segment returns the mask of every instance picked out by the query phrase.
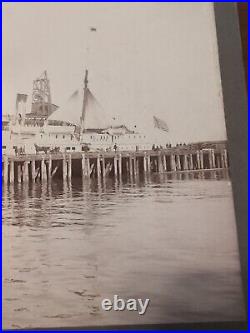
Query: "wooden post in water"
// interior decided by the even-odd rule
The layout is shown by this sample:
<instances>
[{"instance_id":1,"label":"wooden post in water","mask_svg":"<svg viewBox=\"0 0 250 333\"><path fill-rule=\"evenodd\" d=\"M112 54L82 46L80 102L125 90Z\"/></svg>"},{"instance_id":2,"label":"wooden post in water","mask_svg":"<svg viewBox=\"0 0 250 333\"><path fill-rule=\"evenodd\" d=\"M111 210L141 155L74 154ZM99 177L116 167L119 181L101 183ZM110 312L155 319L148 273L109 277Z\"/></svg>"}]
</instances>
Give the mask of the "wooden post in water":
<instances>
[{"instance_id":1,"label":"wooden post in water","mask_svg":"<svg viewBox=\"0 0 250 333\"><path fill-rule=\"evenodd\" d=\"M216 155L216 166L217 168L221 168L221 160L219 155Z\"/></svg>"},{"instance_id":2,"label":"wooden post in water","mask_svg":"<svg viewBox=\"0 0 250 333\"><path fill-rule=\"evenodd\" d=\"M31 179L34 184L36 177L35 163L35 160L32 160L31 163Z\"/></svg>"},{"instance_id":3,"label":"wooden post in water","mask_svg":"<svg viewBox=\"0 0 250 333\"><path fill-rule=\"evenodd\" d=\"M46 164L44 158L41 160L41 177L42 181L47 181L47 175Z\"/></svg>"},{"instance_id":4,"label":"wooden post in water","mask_svg":"<svg viewBox=\"0 0 250 333\"><path fill-rule=\"evenodd\" d=\"M203 152L201 149L199 154L200 158L200 169L204 169L204 157Z\"/></svg>"},{"instance_id":5,"label":"wooden post in water","mask_svg":"<svg viewBox=\"0 0 250 333\"><path fill-rule=\"evenodd\" d=\"M161 173L163 172L163 169L162 158L160 150L158 153L158 172Z\"/></svg>"},{"instance_id":6,"label":"wooden post in water","mask_svg":"<svg viewBox=\"0 0 250 333\"><path fill-rule=\"evenodd\" d=\"M82 158L81 162L82 166L82 179L84 179L86 173L85 166L85 153L82 153Z\"/></svg>"},{"instance_id":7,"label":"wooden post in water","mask_svg":"<svg viewBox=\"0 0 250 333\"><path fill-rule=\"evenodd\" d=\"M132 178L133 172L133 167L132 162L133 164L132 157L133 156L129 155L129 173Z\"/></svg>"},{"instance_id":8,"label":"wooden post in water","mask_svg":"<svg viewBox=\"0 0 250 333\"><path fill-rule=\"evenodd\" d=\"M109 176L110 173L112 169L112 163L108 161L107 162L105 166L105 176Z\"/></svg>"},{"instance_id":9,"label":"wooden post in water","mask_svg":"<svg viewBox=\"0 0 250 333\"><path fill-rule=\"evenodd\" d=\"M146 152L144 152L143 161L143 170L145 174L147 171L147 157Z\"/></svg>"},{"instance_id":10,"label":"wooden post in water","mask_svg":"<svg viewBox=\"0 0 250 333\"><path fill-rule=\"evenodd\" d=\"M49 154L48 167L48 179L51 180L52 168L52 158L51 154Z\"/></svg>"},{"instance_id":11,"label":"wooden post in water","mask_svg":"<svg viewBox=\"0 0 250 333\"><path fill-rule=\"evenodd\" d=\"M119 176L121 179L122 175L122 156L120 152L118 161L119 167Z\"/></svg>"},{"instance_id":12,"label":"wooden post in water","mask_svg":"<svg viewBox=\"0 0 250 333\"><path fill-rule=\"evenodd\" d=\"M129 162L128 158L125 158L126 172L126 176L130 175L129 174Z\"/></svg>"},{"instance_id":13,"label":"wooden post in water","mask_svg":"<svg viewBox=\"0 0 250 333\"><path fill-rule=\"evenodd\" d=\"M150 173L151 173L151 161L150 154L148 154L147 159L147 172Z\"/></svg>"},{"instance_id":14,"label":"wooden post in water","mask_svg":"<svg viewBox=\"0 0 250 333\"><path fill-rule=\"evenodd\" d=\"M152 160L153 166L153 170L157 172L158 170L158 163L157 158L153 158L153 162Z\"/></svg>"},{"instance_id":15,"label":"wooden post in water","mask_svg":"<svg viewBox=\"0 0 250 333\"><path fill-rule=\"evenodd\" d=\"M86 173L87 177L90 177L90 160L88 156L86 159Z\"/></svg>"},{"instance_id":16,"label":"wooden post in water","mask_svg":"<svg viewBox=\"0 0 250 333\"><path fill-rule=\"evenodd\" d=\"M215 158L215 152L213 148L211 152L212 164L212 168L215 168L216 167Z\"/></svg>"},{"instance_id":17,"label":"wooden post in water","mask_svg":"<svg viewBox=\"0 0 250 333\"><path fill-rule=\"evenodd\" d=\"M139 163L139 156L136 160L136 171L138 176L140 172L139 165L140 161Z\"/></svg>"},{"instance_id":18,"label":"wooden post in water","mask_svg":"<svg viewBox=\"0 0 250 333\"><path fill-rule=\"evenodd\" d=\"M181 170L180 155L176 155L176 168L179 172Z\"/></svg>"},{"instance_id":19,"label":"wooden post in water","mask_svg":"<svg viewBox=\"0 0 250 333\"><path fill-rule=\"evenodd\" d=\"M189 169L192 170L194 169L193 160L193 155L191 154L189 154Z\"/></svg>"},{"instance_id":20,"label":"wooden post in water","mask_svg":"<svg viewBox=\"0 0 250 333\"><path fill-rule=\"evenodd\" d=\"M106 172L105 164L105 160L103 156L102 158L102 164L101 162L102 170L102 177L105 178Z\"/></svg>"},{"instance_id":21,"label":"wooden post in water","mask_svg":"<svg viewBox=\"0 0 250 333\"><path fill-rule=\"evenodd\" d=\"M183 161L183 170L188 170L188 165L187 156L188 155L184 154Z\"/></svg>"},{"instance_id":22,"label":"wooden post in water","mask_svg":"<svg viewBox=\"0 0 250 333\"><path fill-rule=\"evenodd\" d=\"M3 175L3 182L7 184L8 182L8 158L6 154L4 157L4 161L3 172L4 170Z\"/></svg>"},{"instance_id":23,"label":"wooden post in water","mask_svg":"<svg viewBox=\"0 0 250 333\"><path fill-rule=\"evenodd\" d=\"M101 174L100 156L98 153L97 158L97 163L96 161L97 165L97 177L99 181Z\"/></svg>"},{"instance_id":24,"label":"wooden post in water","mask_svg":"<svg viewBox=\"0 0 250 333\"><path fill-rule=\"evenodd\" d=\"M224 162L224 167L227 168L228 168L228 160L227 151L225 148L223 152Z\"/></svg>"},{"instance_id":25,"label":"wooden post in water","mask_svg":"<svg viewBox=\"0 0 250 333\"><path fill-rule=\"evenodd\" d=\"M68 157L68 180L72 181L71 180L72 176L72 161L71 154L69 154Z\"/></svg>"},{"instance_id":26,"label":"wooden post in water","mask_svg":"<svg viewBox=\"0 0 250 333\"><path fill-rule=\"evenodd\" d=\"M162 159L163 157L163 171L165 171L166 173L167 169L167 156L165 155L163 155Z\"/></svg>"},{"instance_id":27,"label":"wooden post in water","mask_svg":"<svg viewBox=\"0 0 250 333\"><path fill-rule=\"evenodd\" d=\"M24 161L23 168L23 182L28 182L29 180L29 174L28 170L29 172L28 167L28 161Z\"/></svg>"},{"instance_id":28,"label":"wooden post in water","mask_svg":"<svg viewBox=\"0 0 250 333\"><path fill-rule=\"evenodd\" d=\"M213 163L212 158L212 150L209 150L208 156L209 162L209 169L212 169L213 168L213 164L212 161Z\"/></svg>"},{"instance_id":29,"label":"wooden post in water","mask_svg":"<svg viewBox=\"0 0 250 333\"><path fill-rule=\"evenodd\" d=\"M136 156L133 157L134 172L134 176L138 175L137 174L137 163Z\"/></svg>"},{"instance_id":30,"label":"wooden post in water","mask_svg":"<svg viewBox=\"0 0 250 333\"><path fill-rule=\"evenodd\" d=\"M113 160L114 166L114 175L116 179L117 176L117 156L115 155Z\"/></svg>"},{"instance_id":31,"label":"wooden post in water","mask_svg":"<svg viewBox=\"0 0 250 333\"><path fill-rule=\"evenodd\" d=\"M19 162L17 166L17 182L20 183L22 182L22 166Z\"/></svg>"},{"instance_id":32,"label":"wooden post in water","mask_svg":"<svg viewBox=\"0 0 250 333\"><path fill-rule=\"evenodd\" d=\"M10 184L14 183L14 161L10 161L10 165L9 180Z\"/></svg>"},{"instance_id":33,"label":"wooden post in water","mask_svg":"<svg viewBox=\"0 0 250 333\"><path fill-rule=\"evenodd\" d=\"M90 177L93 173L94 175L94 169L95 165L93 162L90 166Z\"/></svg>"},{"instance_id":34,"label":"wooden post in water","mask_svg":"<svg viewBox=\"0 0 250 333\"><path fill-rule=\"evenodd\" d=\"M220 152L221 166L223 168L225 168L224 155L223 151Z\"/></svg>"},{"instance_id":35,"label":"wooden post in water","mask_svg":"<svg viewBox=\"0 0 250 333\"><path fill-rule=\"evenodd\" d=\"M197 169L201 169L201 164L200 155L200 151L198 151L196 152L197 162Z\"/></svg>"},{"instance_id":36,"label":"wooden post in water","mask_svg":"<svg viewBox=\"0 0 250 333\"><path fill-rule=\"evenodd\" d=\"M171 154L170 157L171 171L176 171L176 168L175 155Z\"/></svg>"},{"instance_id":37,"label":"wooden post in water","mask_svg":"<svg viewBox=\"0 0 250 333\"><path fill-rule=\"evenodd\" d=\"M63 180L64 182L67 178L67 164L66 159L66 155L64 152L62 162L62 172Z\"/></svg>"}]
</instances>

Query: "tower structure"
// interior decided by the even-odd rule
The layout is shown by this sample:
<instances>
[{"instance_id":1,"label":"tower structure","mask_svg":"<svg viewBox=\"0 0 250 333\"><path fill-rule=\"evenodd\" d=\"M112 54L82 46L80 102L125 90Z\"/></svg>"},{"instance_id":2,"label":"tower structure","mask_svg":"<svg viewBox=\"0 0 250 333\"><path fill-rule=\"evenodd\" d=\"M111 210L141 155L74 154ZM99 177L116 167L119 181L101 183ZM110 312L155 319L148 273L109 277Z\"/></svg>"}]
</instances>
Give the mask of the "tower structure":
<instances>
[{"instance_id":1,"label":"tower structure","mask_svg":"<svg viewBox=\"0 0 250 333\"><path fill-rule=\"evenodd\" d=\"M43 126L48 117L56 110L57 110L58 106L54 104L52 104L51 99L50 83L47 74L46 69L38 78L33 81L32 99L31 108L31 112L25 114L25 124Z\"/></svg>"},{"instance_id":2,"label":"tower structure","mask_svg":"<svg viewBox=\"0 0 250 333\"><path fill-rule=\"evenodd\" d=\"M46 69L41 75L41 76L33 81L32 103L32 106L31 113L37 116L44 117L46 118L54 111L51 102L51 96L50 85L49 78L48 80Z\"/></svg>"}]
</instances>

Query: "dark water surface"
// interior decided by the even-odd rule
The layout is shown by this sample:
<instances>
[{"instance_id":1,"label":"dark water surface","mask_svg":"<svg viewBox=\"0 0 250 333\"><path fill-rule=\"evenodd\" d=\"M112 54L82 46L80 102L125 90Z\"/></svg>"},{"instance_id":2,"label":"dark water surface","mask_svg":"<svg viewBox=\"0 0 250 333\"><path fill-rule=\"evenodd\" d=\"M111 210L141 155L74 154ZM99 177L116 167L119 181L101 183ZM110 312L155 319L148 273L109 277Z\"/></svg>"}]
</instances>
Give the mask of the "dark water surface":
<instances>
[{"instance_id":1,"label":"dark water surface","mask_svg":"<svg viewBox=\"0 0 250 333\"><path fill-rule=\"evenodd\" d=\"M3 328L42 327L145 323L243 320L243 312L238 251L231 185L228 176L219 172L206 172L174 175L154 175L144 180L116 182L108 179L100 184L78 180L73 181L72 184L57 182L50 184L23 185L19 184L3 189ZM145 315L141 316L136 312L106 312L101 309L101 301L105 298L113 298L114 293L125 299L132 298L150 298L150 304Z\"/></svg>"}]
</instances>

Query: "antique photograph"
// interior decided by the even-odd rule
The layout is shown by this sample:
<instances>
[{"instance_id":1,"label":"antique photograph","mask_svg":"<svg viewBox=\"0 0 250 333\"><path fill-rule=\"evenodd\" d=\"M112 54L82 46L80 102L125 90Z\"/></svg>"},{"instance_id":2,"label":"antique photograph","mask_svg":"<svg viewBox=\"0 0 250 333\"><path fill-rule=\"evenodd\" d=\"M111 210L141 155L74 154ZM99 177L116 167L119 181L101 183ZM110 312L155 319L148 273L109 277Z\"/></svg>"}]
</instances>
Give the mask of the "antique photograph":
<instances>
[{"instance_id":1,"label":"antique photograph","mask_svg":"<svg viewBox=\"0 0 250 333\"><path fill-rule=\"evenodd\" d=\"M3 329L27 329L116 325L189 323L245 321L237 232L230 169L230 155L228 149L214 9L214 3L132 3L4 2L2 6L2 97L2 252Z\"/></svg>"}]
</instances>

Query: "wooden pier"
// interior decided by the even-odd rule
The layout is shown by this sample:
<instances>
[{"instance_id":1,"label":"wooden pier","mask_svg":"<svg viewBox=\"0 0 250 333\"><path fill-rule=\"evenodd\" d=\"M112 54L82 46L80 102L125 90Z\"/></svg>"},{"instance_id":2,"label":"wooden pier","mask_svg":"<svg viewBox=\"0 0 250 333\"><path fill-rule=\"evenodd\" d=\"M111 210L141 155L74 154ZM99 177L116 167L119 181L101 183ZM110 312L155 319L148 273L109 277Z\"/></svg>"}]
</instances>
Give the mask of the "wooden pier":
<instances>
[{"instance_id":1,"label":"wooden pier","mask_svg":"<svg viewBox=\"0 0 250 333\"><path fill-rule=\"evenodd\" d=\"M228 169L228 156L227 149L223 148L219 149L206 149L198 150L187 147L175 147L153 151L139 151L133 152L129 151L105 152L82 152L46 154L11 156L3 155L2 160L2 179L5 184L21 182L25 183L30 182L49 182L56 178L69 181L73 178L94 178L101 179L107 177L119 178L128 177L135 177L152 173L182 172L186 171L199 170Z\"/></svg>"}]
</instances>

